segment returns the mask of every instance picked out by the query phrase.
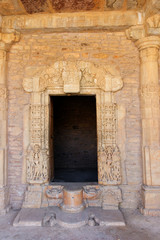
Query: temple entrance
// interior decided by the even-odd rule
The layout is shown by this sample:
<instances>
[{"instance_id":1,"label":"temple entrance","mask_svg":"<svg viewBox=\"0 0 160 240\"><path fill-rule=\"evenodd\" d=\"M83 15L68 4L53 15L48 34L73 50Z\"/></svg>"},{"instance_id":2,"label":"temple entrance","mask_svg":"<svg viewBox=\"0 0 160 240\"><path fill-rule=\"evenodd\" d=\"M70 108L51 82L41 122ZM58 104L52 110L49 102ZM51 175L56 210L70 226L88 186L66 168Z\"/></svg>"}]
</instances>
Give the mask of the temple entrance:
<instances>
[{"instance_id":1,"label":"temple entrance","mask_svg":"<svg viewBox=\"0 0 160 240\"><path fill-rule=\"evenodd\" d=\"M96 108L96 100L95 96L51 96L51 104L50 135L50 139L51 160L50 164L51 168L51 181L58 182L97 182L97 151Z\"/></svg>"}]
</instances>

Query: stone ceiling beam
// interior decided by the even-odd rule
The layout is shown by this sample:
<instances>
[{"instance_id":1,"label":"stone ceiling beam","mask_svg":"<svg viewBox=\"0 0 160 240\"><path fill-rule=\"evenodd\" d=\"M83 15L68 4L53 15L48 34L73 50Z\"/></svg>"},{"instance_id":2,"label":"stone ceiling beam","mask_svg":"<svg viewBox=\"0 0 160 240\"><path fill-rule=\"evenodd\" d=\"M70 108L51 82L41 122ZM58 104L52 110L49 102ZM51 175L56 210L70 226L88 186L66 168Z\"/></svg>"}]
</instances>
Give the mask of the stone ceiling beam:
<instances>
[{"instance_id":1,"label":"stone ceiling beam","mask_svg":"<svg viewBox=\"0 0 160 240\"><path fill-rule=\"evenodd\" d=\"M134 25L140 25L144 23L144 17L143 13L136 11L116 11L94 12L90 12L68 13L64 13L44 14L28 15L8 16L4 16L2 20L2 30L8 29L23 30L36 30L43 29L55 31L69 31L98 30L113 29L113 30L117 28L118 30L127 28Z\"/></svg>"}]
</instances>

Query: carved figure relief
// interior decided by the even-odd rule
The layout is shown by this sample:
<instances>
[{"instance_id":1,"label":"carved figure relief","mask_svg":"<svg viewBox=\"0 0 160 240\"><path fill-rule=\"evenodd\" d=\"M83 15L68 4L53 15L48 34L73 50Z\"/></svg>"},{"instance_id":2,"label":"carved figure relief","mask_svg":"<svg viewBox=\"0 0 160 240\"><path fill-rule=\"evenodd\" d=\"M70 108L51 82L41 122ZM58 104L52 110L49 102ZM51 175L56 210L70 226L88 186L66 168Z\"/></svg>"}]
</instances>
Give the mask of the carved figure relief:
<instances>
[{"instance_id":1,"label":"carved figure relief","mask_svg":"<svg viewBox=\"0 0 160 240\"><path fill-rule=\"evenodd\" d=\"M48 181L48 158L46 158L46 150L41 150L41 147L37 144L35 144L33 148L31 148L29 147L27 154L27 182L30 183L43 183Z\"/></svg>"},{"instance_id":2,"label":"carved figure relief","mask_svg":"<svg viewBox=\"0 0 160 240\"><path fill-rule=\"evenodd\" d=\"M116 146L106 146L106 147L100 154L99 170L100 182L104 184L104 185L113 184L120 184L121 182L120 162L120 152L118 147Z\"/></svg>"}]
</instances>

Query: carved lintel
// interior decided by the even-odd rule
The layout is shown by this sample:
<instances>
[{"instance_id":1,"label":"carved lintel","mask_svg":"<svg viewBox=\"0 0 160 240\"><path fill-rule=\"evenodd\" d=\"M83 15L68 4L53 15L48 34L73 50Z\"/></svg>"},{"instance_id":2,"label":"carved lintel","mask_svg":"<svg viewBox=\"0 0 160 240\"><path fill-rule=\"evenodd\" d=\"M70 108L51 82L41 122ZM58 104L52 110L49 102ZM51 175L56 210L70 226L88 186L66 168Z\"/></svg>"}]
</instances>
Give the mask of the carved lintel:
<instances>
[{"instance_id":1,"label":"carved lintel","mask_svg":"<svg viewBox=\"0 0 160 240\"><path fill-rule=\"evenodd\" d=\"M39 85L37 90L40 92L45 91L45 89L52 89L58 87L63 87L65 93L80 93L80 88L91 87L99 88L106 92L115 92L120 90L123 86L123 82L119 71L116 67L112 65L102 66L90 62L76 61L75 62L71 61L59 61L48 67L40 71L35 69L29 68L31 69L26 70L26 75L23 81L23 87L25 91L29 92L33 92L33 83L35 79L39 78Z\"/></svg>"}]
</instances>

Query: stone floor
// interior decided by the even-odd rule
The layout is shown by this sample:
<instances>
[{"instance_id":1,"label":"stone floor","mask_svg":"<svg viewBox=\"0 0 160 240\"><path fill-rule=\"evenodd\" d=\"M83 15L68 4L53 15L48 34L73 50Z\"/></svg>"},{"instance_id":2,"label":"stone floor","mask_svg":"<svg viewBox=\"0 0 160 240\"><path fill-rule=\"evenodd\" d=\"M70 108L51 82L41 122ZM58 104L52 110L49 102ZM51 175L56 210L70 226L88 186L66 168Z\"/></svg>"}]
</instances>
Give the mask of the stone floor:
<instances>
[{"instance_id":1,"label":"stone floor","mask_svg":"<svg viewBox=\"0 0 160 240\"><path fill-rule=\"evenodd\" d=\"M13 227L12 224L14 219L18 212L12 210L5 216L0 216L0 240L160 240L160 217L145 217L140 214L137 210L135 211L127 210L123 211L123 212L127 225L126 227L101 227L97 226L93 227L85 226L80 228L72 229L64 228L59 226L47 227Z\"/></svg>"}]
</instances>

